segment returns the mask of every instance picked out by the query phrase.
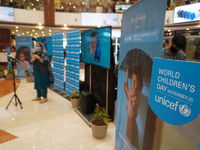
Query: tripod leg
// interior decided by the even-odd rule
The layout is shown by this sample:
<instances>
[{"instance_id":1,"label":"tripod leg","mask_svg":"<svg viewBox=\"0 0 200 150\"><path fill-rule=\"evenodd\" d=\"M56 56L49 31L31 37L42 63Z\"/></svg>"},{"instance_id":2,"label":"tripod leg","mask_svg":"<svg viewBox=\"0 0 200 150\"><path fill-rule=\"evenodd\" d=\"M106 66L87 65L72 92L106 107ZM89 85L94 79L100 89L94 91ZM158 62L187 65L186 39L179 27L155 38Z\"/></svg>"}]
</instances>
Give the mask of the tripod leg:
<instances>
[{"instance_id":1,"label":"tripod leg","mask_svg":"<svg viewBox=\"0 0 200 150\"><path fill-rule=\"evenodd\" d=\"M6 108L7 109L12 101L12 99L13 99L15 95L14 94Z\"/></svg>"},{"instance_id":2,"label":"tripod leg","mask_svg":"<svg viewBox=\"0 0 200 150\"><path fill-rule=\"evenodd\" d=\"M23 109L22 104L22 103L16 94L16 98L21 108L22 109Z\"/></svg>"}]
</instances>

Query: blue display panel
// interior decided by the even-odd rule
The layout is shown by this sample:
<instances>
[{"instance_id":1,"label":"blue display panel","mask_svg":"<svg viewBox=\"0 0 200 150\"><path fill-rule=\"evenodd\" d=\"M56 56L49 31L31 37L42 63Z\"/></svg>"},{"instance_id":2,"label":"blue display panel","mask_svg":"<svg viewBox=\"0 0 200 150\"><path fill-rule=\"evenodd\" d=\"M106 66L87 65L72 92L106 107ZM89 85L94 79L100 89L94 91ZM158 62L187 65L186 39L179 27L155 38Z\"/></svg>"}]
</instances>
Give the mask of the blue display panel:
<instances>
[{"instance_id":1,"label":"blue display panel","mask_svg":"<svg viewBox=\"0 0 200 150\"><path fill-rule=\"evenodd\" d=\"M110 62L111 44L111 27L105 27L103 28L99 28L99 29L83 31L81 35L81 39L82 55L82 61L87 63L96 65L107 68L110 68Z\"/></svg>"},{"instance_id":2,"label":"blue display panel","mask_svg":"<svg viewBox=\"0 0 200 150\"><path fill-rule=\"evenodd\" d=\"M79 82L80 58L80 32L77 28L76 30L68 31L66 32L67 38L66 58L67 62L66 69L66 84L65 91L69 96L75 90L79 91Z\"/></svg>"},{"instance_id":3,"label":"blue display panel","mask_svg":"<svg viewBox=\"0 0 200 150\"><path fill-rule=\"evenodd\" d=\"M54 83L54 87L62 91L64 91L64 57L63 40L63 33L61 32L55 32L57 33L52 33L52 46L53 62L53 72L55 81Z\"/></svg>"}]
</instances>

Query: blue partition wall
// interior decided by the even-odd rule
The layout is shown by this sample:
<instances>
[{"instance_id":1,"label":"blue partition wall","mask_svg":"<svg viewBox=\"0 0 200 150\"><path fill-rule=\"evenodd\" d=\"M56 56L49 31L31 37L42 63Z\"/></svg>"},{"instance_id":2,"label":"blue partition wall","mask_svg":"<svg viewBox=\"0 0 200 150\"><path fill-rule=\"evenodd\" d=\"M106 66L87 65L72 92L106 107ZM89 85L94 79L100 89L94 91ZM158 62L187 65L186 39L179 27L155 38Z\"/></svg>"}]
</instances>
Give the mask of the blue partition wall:
<instances>
[{"instance_id":1,"label":"blue partition wall","mask_svg":"<svg viewBox=\"0 0 200 150\"><path fill-rule=\"evenodd\" d=\"M54 83L54 87L62 91L64 91L64 57L63 40L63 33L61 32L55 32L57 33L52 33L52 46L53 62L53 72L55 80Z\"/></svg>"},{"instance_id":2,"label":"blue partition wall","mask_svg":"<svg viewBox=\"0 0 200 150\"><path fill-rule=\"evenodd\" d=\"M66 68L66 84L65 91L69 96L75 90L79 91L79 79L80 61L80 32L77 28L76 30L67 31L66 33L67 37L67 41L66 56L67 63Z\"/></svg>"}]
</instances>

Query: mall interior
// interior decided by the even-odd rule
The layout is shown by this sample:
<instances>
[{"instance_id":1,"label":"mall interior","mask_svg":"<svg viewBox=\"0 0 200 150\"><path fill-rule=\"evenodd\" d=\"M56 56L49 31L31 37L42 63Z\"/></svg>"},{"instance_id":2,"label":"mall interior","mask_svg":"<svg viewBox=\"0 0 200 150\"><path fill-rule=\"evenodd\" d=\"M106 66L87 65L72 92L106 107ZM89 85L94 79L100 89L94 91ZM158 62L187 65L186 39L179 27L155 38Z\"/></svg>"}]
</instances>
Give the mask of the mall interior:
<instances>
[{"instance_id":1,"label":"mall interior","mask_svg":"<svg viewBox=\"0 0 200 150\"><path fill-rule=\"evenodd\" d=\"M165 122L150 111L150 107L148 106L147 116L152 116L145 119L152 124L145 128L144 138L142 146L132 148L125 146L129 141L123 138L124 148L118 148L117 139L119 128L116 122L122 122L125 120L117 121L119 112L120 112L117 95L123 91L118 91L118 66L121 48L120 47L122 31L122 26L123 14L132 7L144 0L33 0L0 0L0 150L29 150L33 149L42 150L149 150L200 150L200 114L190 123L183 125L172 125ZM187 43L184 53L186 54L186 61L200 63L200 20L185 22L175 22L174 13L176 8L195 5L200 6L200 0L166 0L163 36L162 41L165 40L171 41L174 35L181 34L186 37ZM26 53L25 58L27 62L31 62L32 56L36 53L37 42L44 43L43 48L46 49L54 78L54 84L48 88L47 99L44 103L32 100L37 97L33 72L33 67L31 64L28 69L25 63L20 65L21 56L20 51ZM97 131L100 133L106 132L104 136L100 138L95 137L94 133L93 124L94 115L98 114L97 109L102 112L105 108L103 122L105 122L105 115L108 114L108 123L104 123L106 127L106 131ZM89 50L91 46L88 41L92 32L97 38L96 44L103 45L101 55L97 52L93 53ZM105 56L105 62L101 64L98 55ZM76 104L74 104L74 95L78 96ZM162 58L162 49L159 50L160 56ZM146 130L149 130L148 135L146 135ZM88 47L88 53L84 52ZM91 61L90 56L95 59ZM104 43L100 42L101 38Z\"/></svg>"}]
</instances>

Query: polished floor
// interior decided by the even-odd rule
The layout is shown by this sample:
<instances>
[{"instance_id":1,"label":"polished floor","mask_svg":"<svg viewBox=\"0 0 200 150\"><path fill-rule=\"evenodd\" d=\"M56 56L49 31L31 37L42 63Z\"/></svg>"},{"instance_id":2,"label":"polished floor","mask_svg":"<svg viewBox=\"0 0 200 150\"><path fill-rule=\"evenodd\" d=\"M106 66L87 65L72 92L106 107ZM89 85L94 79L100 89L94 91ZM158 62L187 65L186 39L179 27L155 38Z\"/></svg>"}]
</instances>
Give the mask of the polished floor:
<instances>
[{"instance_id":1,"label":"polished floor","mask_svg":"<svg viewBox=\"0 0 200 150\"><path fill-rule=\"evenodd\" d=\"M80 117L73 109L70 102L64 98L52 91L48 89L48 103L41 104L37 101L30 101L35 97L36 93L33 88L33 83L27 83L26 80L22 79L17 90L17 94L20 99L22 103L23 109L18 106L17 107L11 103L7 110L6 107L13 94L14 93L7 94L1 97L0 98L0 129L13 135L17 137L17 138L11 140L0 144L0 150L29 150L33 149L42 150L114 150L115 136L115 124L110 122L107 135L103 140L94 139L92 135L91 129Z\"/></svg>"}]
</instances>

